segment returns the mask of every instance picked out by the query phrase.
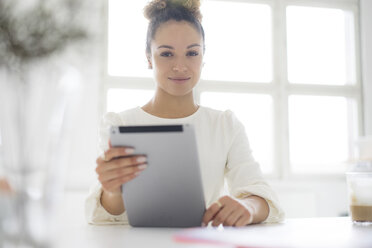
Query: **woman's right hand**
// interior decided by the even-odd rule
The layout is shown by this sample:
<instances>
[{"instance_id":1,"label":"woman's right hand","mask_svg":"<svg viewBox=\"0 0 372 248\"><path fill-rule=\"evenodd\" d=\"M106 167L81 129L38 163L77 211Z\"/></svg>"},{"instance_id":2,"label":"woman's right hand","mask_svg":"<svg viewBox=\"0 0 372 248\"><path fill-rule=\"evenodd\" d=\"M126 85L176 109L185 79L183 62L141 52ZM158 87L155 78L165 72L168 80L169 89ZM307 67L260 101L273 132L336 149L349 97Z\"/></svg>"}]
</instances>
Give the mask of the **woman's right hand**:
<instances>
[{"instance_id":1,"label":"woman's right hand","mask_svg":"<svg viewBox=\"0 0 372 248\"><path fill-rule=\"evenodd\" d=\"M105 152L103 156L98 157L96 161L97 164L96 171L98 175L98 179L100 182L104 191L111 194L117 194L121 193L121 185L128 182L133 179L137 177L143 170L147 168L147 164L146 163L147 159L145 155L135 155L133 147L112 147L109 142L109 149Z\"/></svg>"}]
</instances>

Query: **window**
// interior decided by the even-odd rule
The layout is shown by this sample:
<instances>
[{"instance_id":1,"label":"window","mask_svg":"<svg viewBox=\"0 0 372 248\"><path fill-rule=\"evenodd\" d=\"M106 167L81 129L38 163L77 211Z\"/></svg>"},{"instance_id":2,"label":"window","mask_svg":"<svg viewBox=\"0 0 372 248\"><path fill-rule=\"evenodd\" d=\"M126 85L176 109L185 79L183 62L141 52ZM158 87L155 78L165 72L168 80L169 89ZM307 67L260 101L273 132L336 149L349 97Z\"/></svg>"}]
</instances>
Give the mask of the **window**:
<instances>
[{"instance_id":1,"label":"window","mask_svg":"<svg viewBox=\"0 0 372 248\"><path fill-rule=\"evenodd\" d=\"M350 105L352 105L346 97L334 96L315 96L291 95L289 98L289 128L290 162L294 171L299 172L324 172L328 173L333 172L343 172L344 168L339 165L348 160L348 155L349 139L348 134L350 129L348 122L349 114L348 110Z\"/></svg>"},{"instance_id":2,"label":"window","mask_svg":"<svg viewBox=\"0 0 372 248\"><path fill-rule=\"evenodd\" d=\"M334 8L327 8L296 6L288 6L286 11L287 19L288 81L292 83L313 84L336 85L355 84L355 54L354 39L352 23L352 12Z\"/></svg>"},{"instance_id":3,"label":"window","mask_svg":"<svg viewBox=\"0 0 372 248\"><path fill-rule=\"evenodd\" d=\"M225 81L258 82L270 82L272 78L272 28L271 9L269 5L263 4L254 4L246 2L222 1L206 1L202 3L203 24L206 34L206 42L205 64L202 75L202 79L210 80Z\"/></svg>"},{"instance_id":4,"label":"window","mask_svg":"<svg viewBox=\"0 0 372 248\"><path fill-rule=\"evenodd\" d=\"M151 77L151 71L147 69L147 64L145 54L145 43L146 37L147 21L142 14L142 10L148 1L141 0L131 1L129 5L127 1L117 0L108 0L108 49L108 74L111 76L122 76L126 77L130 76L137 77Z\"/></svg>"},{"instance_id":5,"label":"window","mask_svg":"<svg viewBox=\"0 0 372 248\"><path fill-rule=\"evenodd\" d=\"M262 167L263 173L279 178L300 174L333 174L342 173L345 169L345 162L353 158L353 142L361 131L361 90L358 43L358 0L331 1L283 0L266 0L262 1L246 0L204 0L202 4L203 24L206 34L206 45L205 64L201 80L195 90L195 97L203 105L222 110L230 108L244 124L254 155ZM145 54L145 39L147 22L142 15L142 10L147 1L133 1L129 4L119 0L108 0L108 65L105 81L106 102L105 111L118 111L144 104L150 99L154 91L154 83L151 76L152 71L147 69Z\"/></svg>"},{"instance_id":6,"label":"window","mask_svg":"<svg viewBox=\"0 0 372 248\"><path fill-rule=\"evenodd\" d=\"M111 88L107 92L107 111L110 112L120 112L126 109L128 109L135 106L141 106L145 104L147 99L151 99L151 98L154 94L154 90L132 89Z\"/></svg>"}]
</instances>

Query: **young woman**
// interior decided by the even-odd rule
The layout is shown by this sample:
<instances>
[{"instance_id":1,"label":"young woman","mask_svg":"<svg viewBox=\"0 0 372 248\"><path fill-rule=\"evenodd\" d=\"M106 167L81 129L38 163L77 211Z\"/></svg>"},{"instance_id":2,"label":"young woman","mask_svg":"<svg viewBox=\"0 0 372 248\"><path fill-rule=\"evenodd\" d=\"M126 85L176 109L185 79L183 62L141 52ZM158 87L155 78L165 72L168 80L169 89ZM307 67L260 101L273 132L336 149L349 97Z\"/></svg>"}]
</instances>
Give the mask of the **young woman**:
<instances>
[{"instance_id":1,"label":"young woman","mask_svg":"<svg viewBox=\"0 0 372 248\"><path fill-rule=\"evenodd\" d=\"M254 223L267 222L276 222L283 219L283 213L272 190L263 179L259 166L252 157L251 152L244 128L231 111L219 111L200 106L194 101L193 90L200 78L203 65L203 57L205 48L204 39L204 31L201 24L200 1L183 0L156 0L149 3L145 8L145 17L149 19L146 53L149 68L153 70L156 84L156 91L154 96L146 105L118 113L107 113L102 119L100 147L104 153L96 161L97 165L96 170L100 182L92 191L86 202L86 210L87 218L90 223L127 223L125 207L121 194L120 186L137 177L147 166L145 156L137 156L134 149L123 147L117 148L111 147L108 138L108 126L113 125L146 125L179 124L190 123L195 127L196 137L198 145L202 178L207 207L201 226L211 223L213 227L222 224L226 226L242 226ZM230 195L223 195L225 179L228 184Z\"/></svg>"}]
</instances>

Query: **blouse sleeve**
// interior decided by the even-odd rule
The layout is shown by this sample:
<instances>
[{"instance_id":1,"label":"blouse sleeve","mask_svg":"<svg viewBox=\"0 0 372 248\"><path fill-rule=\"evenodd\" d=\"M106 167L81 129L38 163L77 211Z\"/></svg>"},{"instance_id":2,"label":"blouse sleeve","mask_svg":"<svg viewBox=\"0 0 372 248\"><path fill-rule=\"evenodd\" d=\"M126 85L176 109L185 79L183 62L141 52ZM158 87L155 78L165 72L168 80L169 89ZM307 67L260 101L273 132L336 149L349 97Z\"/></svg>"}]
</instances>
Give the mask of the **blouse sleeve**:
<instances>
[{"instance_id":1,"label":"blouse sleeve","mask_svg":"<svg viewBox=\"0 0 372 248\"><path fill-rule=\"evenodd\" d=\"M264 180L258 163L253 158L252 153L243 124L239 121L231 111L227 111L230 116L230 123L233 134L229 149L226 167L225 168L225 175L230 193L233 196L241 199L251 195L256 195L265 199L269 206L269 214L265 222L281 222L284 218L284 213L280 206L276 195L269 185Z\"/></svg>"},{"instance_id":2,"label":"blouse sleeve","mask_svg":"<svg viewBox=\"0 0 372 248\"><path fill-rule=\"evenodd\" d=\"M105 224L128 224L128 220L126 212L119 215L113 215L107 212L101 204L102 186L98 181L91 189L87 198L85 202L85 213L88 223L100 225ZM99 133L99 143L98 141L99 154L102 154L108 149L109 131L110 126L115 125L122 125L123 123L119 115L115 113L108 113L103 116L100 126Z\"/></svg>"}]
</instances>

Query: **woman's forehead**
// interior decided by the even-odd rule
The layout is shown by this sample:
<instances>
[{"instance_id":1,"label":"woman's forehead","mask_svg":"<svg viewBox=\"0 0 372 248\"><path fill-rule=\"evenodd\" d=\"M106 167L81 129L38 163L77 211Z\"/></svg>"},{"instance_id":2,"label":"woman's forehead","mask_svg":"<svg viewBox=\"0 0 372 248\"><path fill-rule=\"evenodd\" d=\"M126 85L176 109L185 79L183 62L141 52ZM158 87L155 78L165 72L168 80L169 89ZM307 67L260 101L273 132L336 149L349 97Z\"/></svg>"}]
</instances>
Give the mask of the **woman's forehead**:
<instances>
[{"instance_id":1,"label":"woman's forehead","mask_svg":"<svg viewBox=\"0 0 372 248\"><path fill-rule=\"evenodd\" d=\"M202 39L202 36L192 24L188 22L184 21L175 21L171 20L160 25L156 33L153 41L156 43L172 42L173 43L201 43Z\"/></svg>"}]
</instances>

